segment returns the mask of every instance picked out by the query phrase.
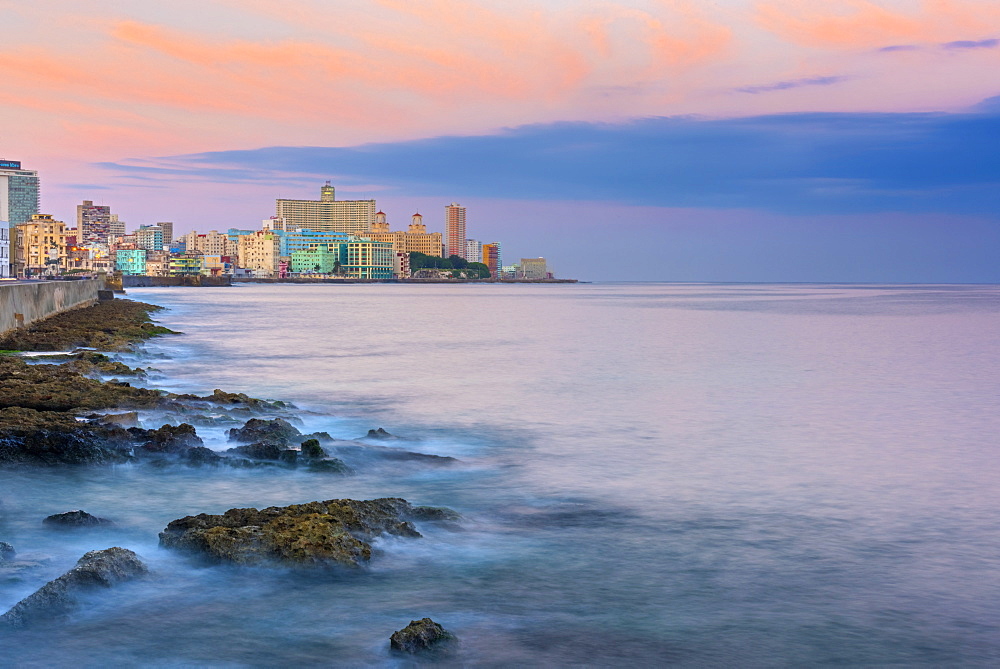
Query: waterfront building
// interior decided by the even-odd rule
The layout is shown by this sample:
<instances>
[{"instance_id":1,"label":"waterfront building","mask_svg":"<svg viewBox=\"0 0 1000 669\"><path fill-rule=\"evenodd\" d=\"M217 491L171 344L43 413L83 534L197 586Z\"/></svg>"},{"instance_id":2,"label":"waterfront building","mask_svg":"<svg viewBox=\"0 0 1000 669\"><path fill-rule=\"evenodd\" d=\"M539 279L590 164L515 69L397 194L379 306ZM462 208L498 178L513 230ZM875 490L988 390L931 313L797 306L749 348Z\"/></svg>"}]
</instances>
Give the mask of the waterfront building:
<instances>
[{"instance_id":1,"label":"waterfront building","mask_svg":"<svg viewBox=\"0 0 1000 669\"><path fill-rule=\"evenodd\" d=\"M466 248L466 208L459 206L456 202L445 206L445 233L446 253L448 257L455 255L465 258Z\"/></svg>"},{"instance_id":2,"label":"waterfront building","mask_svg":"<svg viewBox=\"0 0 1000 669\"><path fill-rule=\"evenodd\" d=\"M110 205L95 205L91 200L84 200L81 204L76 206L76 225L79 232L78 236L77 245L90 248L103 247L108 245L111 234L111 216Z\"/></svg>"},{"instance_id":3,"label":"waterfront building","mask_svg":"<svg viewBox=\"0 0 1000 669\"><path fill-rule=\"evenodd\" d=\"M356 238L346 243L347 255L343 268L344 273L348 278L371 279L392 279L394 272L394 251L391 243L375 241L362 238Z\"/></svg>"},{"instance_id":4,"label":"waterfront building","mask_svg":"<svg viewBox=\"0 0 1000 669\"><path fill-rule=\"evenodd\" d=\"M134 249L132 250L120 250L116 251L116 256L115 269L125 275L146 275L146 257L147 251L144 249Z\"/></svg>"},{"instance_id":5,"label":"waterfront building","mask_svg":"<svg viewBox=\"0 0 1000 669\"><path fill-rule=\"evenodd\" d=\"M516 265L502 266L499 273L499 278L507 280L512 280L517 278L517 275L520 268L519 265L514 264Z\"/></svg>"},{"instance_id":6,"label":"waterfront building","mask_svg":"<svg viewBox=\"0 0 1000 669\"><path fill-rule=\"evenodd\" d=\"M164 251L147 251L146 256L146 276L158 276L160 277L169 275L169 268L170 256L168 252Z\"/></svg>"},{"instance_id":7,"label":"waterfront building","mask_svg":"<svg viewBox=\"0 0 1000 669\"><path fill-rule=\"evenodd\" d=\"M207 276L219 276L229 273L231 269L231 261L228 256L216 255L203 255L201 259L202 261L200 273Z\"/></svg>"},{"instance_id":8,"label":"waterfront building","mask_svg":"<svg viewBox=\"0 0 1000 669\"><path fill-rule=\"evenodd\" d=\"M276 218L281 220L282 229L287 230L309 229L315 231L332 231L359 235L369 232L375 219L376 209L375 200L336 200L334 187L328 182L320 188L320 200L308 200L276 199Z\"/></svg>"},{"instance_id":9,"label":"waterfront building","mask_svg":"<svg viewBox=\"0 0 1000 669\"><path fill-rule=\"evenodd\" d=\"M14 260L16 274L22 276L45 274L55 274L66 267L67 250L65 241L66 235L66 227L64 222L56 220L50 214L33 214L28 222L16 226Z\"/></svg>"},{"instance_id":10,"label":"waterfront building","mask_svg":"<svg viewBox=\"0 0 1000 669\"><path fill-rule=\"evenodd\" d=\"M466 241L465 248L466 252L465 259L470 263L474 262L478 263L482 262L482 244L476 240L468 239Z\"/></svg>"},{"instance_id":11,"label":"waterfront building","mask_svg":"<svg viewBox=\"0 0 1000 669\"><path fill-rule=\"evenodd\" d=\"M407 231L391 231L384 212L378 212L371 232L364 234L363 236L374 241L387 242L391 243L395 252L409 253L417 252L433 256L441 256L443 252L441 233L428 233L421 214L417 213L413 215Z\"/></svg>"},{"instance_id":12,"label":"waterfront building","mask_svg":"<svg viewBox=\"0 0 1000 669\"><path fill-rule=\"evenodd\" d=\"M236 255L238 235L231 234L235 231L231 229L225 233L220 233L214 230L202 234L192 231L179 239L184 243L187 252L195 251L205 255ZM249 234L254 231L237 231L241 234Z\"/></svg>"},{"instance_id":13,"label":"waterfront building","mask_svg":"<svg viewBox=\"0 0 1000 669\"><path fill-rule=\"evenodd\" d=\"M502 266L501 251L501 246L500 242L494 242L487 244L483 244L481 248L481 262L486 265L489 270L492 279L497 280L502 278L500 274Z\"/></svg>"},{"instance_id":14,"label":"waterfront building","mask_svg":"<svg viewBox=\"0 0 1000 669\"><path fill-rule=\"evenodd\" d=\"M191 276L200 275L203 265L202 256L198 255L176 257L169 259L169 276Z\"/></svg>"},{"instance_id":15,"label":"waterfront building","mask_svg":"<svg viewBox=\"0 0 1000 669\"><path fill-rule=\"evenodd\" d=\"M10 278L11 274L10 239L10 230L8 221L4 220L0 220L0 279Z\"/></svg>"},{"instance_id":16,"label":"waterfront building","mask_svg":"<svg viewBox=\"0 0 1000 669\"><path fill-rule=\"evenodd\" d=\"M522 258L520 264L517 277L524 279L542 279L549 278L547 264L545 258L539 257L537 258Z\"/></svg>"},{"instance_id":17,"label":"waterfront building","mask_svg":"<svg viewBox=\"0 0 1000 669\"><path fill-rule=\"evenodd\" d=\"M261 230L248 235L239 235L238 250L238 265L242 268L252 270L256 276L271 276L277 272L280 255L280 235L273 231Z\"/></svg>"},{"instance_id":18,"label":"waterfront building","mask_svg":"<svg viewBox=\"0 0 1000 669\"><path fill-rule=\"evenodd\" d=\"M317 273L328 274L333 273L342 267L346 258L342 257L342 250L346 251L346 244L336 245L333 250L323 247L303 249L292 252L290 256L290 271L294 273L306 274Z\"/></svg>"},{"instance_id":19,"label":"waterfront building","mask_svg":"<svg viewBox=\"0 0 1000 669\"><path fill-rule=\"evenodd\" d=\"M394 264L393 269L395 278L407 278L411 276L410 259L409 253L394 251L393 256Z\"/></svg>"},{"instance_id":20,"label":"waterfront building","mask_svg":"<svg viewBox=\"0 0 1000 669\"><path fill-rule=\"evenodd\" d=\"M226 235L231 245L227 246L228 251L227 255L230 255L236 258L238 251L238 242L240 237L247 235L253 234L257 231L252 230L248 230L231 228L227 230Z\"/></svg>"},{"instance_id":21,"label":"waterfront building","mask_svg":"<svg viewBox=\"0 0 1000 669\"><path fill-rule=\"evenodd\" d=\"M162 251L164 247L164 241L163 230L158 226L146 225L142 225L135 231L136 245L140 248L149 251Z\"/></svg>"},{"instance_id":22,"label":"waterfront building","mask_svg":"<svg viewBox=\"0 0 1000 669\"><path fill-rule=\"evenodd\" d=\"M156 225L161 229L164 248L169 247L169 246L173 240L174 224L173 222L157 222Z\"/></svg>"},{"instance_id":23,"label":"waterfront building","mask_svg":"<svg viewBox=\"0 0 1000 669\"><path fill-rule=\"evenodd\" d=\"M10 229L15 229L19 225L30 222L33 216L39 212L40 193L40 184L37 171L22 169L20 161L0 159L0 221L8 222Z\"/></svg>"},{"instance_id":24,"label":"waterfront building","mask_svg":"<svg viewBox=\"0 0 1000 669\"><path fill-rule=\"evenodd\" d=\"M280 237L280 255L284 257L290 257L294 252L299 251L317 249L322 249L332 252L341 253L341 248L353 237L345 233L333 231L317 231L305 228L286 232L276 230L272 231Z\"/></svg>"}]
</instances>

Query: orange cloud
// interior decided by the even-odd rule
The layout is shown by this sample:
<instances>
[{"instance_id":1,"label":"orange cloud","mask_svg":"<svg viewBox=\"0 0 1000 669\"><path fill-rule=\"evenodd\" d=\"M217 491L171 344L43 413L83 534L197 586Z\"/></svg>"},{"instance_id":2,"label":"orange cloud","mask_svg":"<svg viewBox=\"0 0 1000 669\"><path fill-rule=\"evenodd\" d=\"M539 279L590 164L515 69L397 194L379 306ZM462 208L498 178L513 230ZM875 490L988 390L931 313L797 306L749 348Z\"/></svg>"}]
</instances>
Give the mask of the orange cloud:
<instances>
[{"instance_id":1,"label":"orange cloud","mask_svg":"<svg viewBox=\"0 0 1000 669\"><path fill-rule=\"evenodd\" d=\"M817 11L802 2L781 1L760 3L756 7L756 20L759 25L793 43L809 47L842 48L876 48L901 43L924 42L942 42L979 36L1000 28L1000 10L994 2L987 3L970 0L925 0L917 11L905 12L891 10L870 0L827 0L819 5L823 8Z\"/></svg>"}]
</instances>

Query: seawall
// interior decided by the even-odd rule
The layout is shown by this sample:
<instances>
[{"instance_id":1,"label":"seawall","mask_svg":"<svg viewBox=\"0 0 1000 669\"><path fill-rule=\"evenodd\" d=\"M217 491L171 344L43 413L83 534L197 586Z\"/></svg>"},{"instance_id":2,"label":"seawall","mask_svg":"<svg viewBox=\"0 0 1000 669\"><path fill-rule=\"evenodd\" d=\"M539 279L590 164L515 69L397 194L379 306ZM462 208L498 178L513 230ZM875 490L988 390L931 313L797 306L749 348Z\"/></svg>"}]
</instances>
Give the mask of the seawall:
<instances>
[{"instance_id":1,"label":"seawall","mask_svg":"<svg viewBox=\"0 0 1000 669\"><path fill-rule=\"evenodd\" d=\"M205 287L229 286L233 283L230 276L176 276L164 277L133 275L123 275L121 279L123 288L155 287L176 286Z\"/></svg>"},{"instance_id":2,"label":"seawall","mask_svg":"<svg viewBox=\"0 0 1000 669\"><path fill-rule=\"evenodd\" d=\"M88 306L98 301L98 291L104 289L104 281L100 279L86 279L84 280L50 281L0 282L0 333L35 322L66 310L81 306Z\"/></svg>"}]
</instances>

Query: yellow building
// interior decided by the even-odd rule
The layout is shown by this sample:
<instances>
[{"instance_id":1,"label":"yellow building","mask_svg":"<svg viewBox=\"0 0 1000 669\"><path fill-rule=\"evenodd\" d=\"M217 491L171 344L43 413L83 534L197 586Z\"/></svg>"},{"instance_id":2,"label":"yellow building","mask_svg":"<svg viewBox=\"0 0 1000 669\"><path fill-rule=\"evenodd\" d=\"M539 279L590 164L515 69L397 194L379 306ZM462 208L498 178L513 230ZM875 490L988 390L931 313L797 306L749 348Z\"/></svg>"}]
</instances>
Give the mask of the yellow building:
<instances>
[{"instance_id":1,"label":"yellow building","mask_svg":"<svg viewBox=\"0 0 1000 669\"><path fill-rule=\"evenodd\" d=\"M375 219L375 200L354 200L336 201L335 190L328 181L321 189L321 197L319 201L306 200L276 199L276 218L280 219L283 229L288 230L306 229L316 231L331 231L352 234L366 234L370 231Z\"/></svg>"},{"instance_id":2,"label":"yellow building","mask_svg":"<svg viewBox=\"0 0 1000 669\"><path fill-rule=\"evenodd\" d=\"M238 243L238 264L241 268L253 270L256 276L271 276L277 272L280 255L280 237L272 231L262 230L248 235L240 235Z\"/></svg>"},{"instance_id":3,"label":"yellow building","mask_svg":"<svg viewBox=\"0 0 1000 669\"><path fill-rule=\"evenodd\" d=\"M64 222L55 220L48 214L33 214L30 221L16 226L14 245L14 268L17 275L57 274L67 268L66 226Z\"/></svg>"},{"instance_id":4,"label":"yellow building","mask_svg":"<svg viewBox=\"0 0 1000 669\"><path fill-rule=\"evenodd\" d=\"M419 213L413 215L411 222L407 231L390 231L385 212L377 212L371 231L363 236L371 240L391 243L394 251L408 254L413 252L417 252L433 256L443 256L442 233L427 233L425 225Z\"/></svg>"}]
</instances>

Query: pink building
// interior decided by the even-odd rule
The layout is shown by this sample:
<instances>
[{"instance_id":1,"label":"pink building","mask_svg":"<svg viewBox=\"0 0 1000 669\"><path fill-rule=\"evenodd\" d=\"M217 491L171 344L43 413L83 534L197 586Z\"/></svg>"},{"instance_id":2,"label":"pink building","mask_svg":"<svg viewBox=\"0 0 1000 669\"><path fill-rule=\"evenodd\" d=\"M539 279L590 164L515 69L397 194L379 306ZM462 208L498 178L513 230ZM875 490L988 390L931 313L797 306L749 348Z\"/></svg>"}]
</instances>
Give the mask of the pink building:
<instances>
[{"instance_id":1,"label":"pink building","mask_svg":"<svg viewBox=\"0 0 1000 669\"><path fill-rule=\"evenodd\" d=\"M466 256L466 208L460 206L456 203L445 206L445 232L446 256L456 255L465 258Z\"/></svg>"}]
</instances>

